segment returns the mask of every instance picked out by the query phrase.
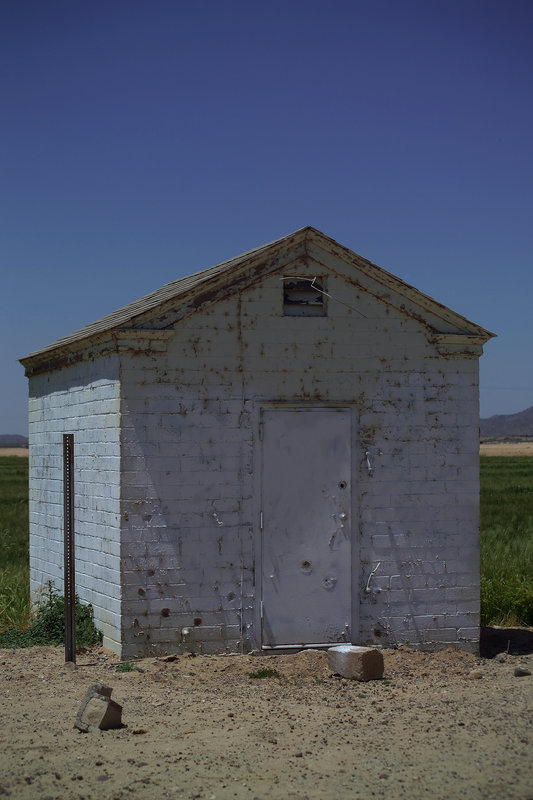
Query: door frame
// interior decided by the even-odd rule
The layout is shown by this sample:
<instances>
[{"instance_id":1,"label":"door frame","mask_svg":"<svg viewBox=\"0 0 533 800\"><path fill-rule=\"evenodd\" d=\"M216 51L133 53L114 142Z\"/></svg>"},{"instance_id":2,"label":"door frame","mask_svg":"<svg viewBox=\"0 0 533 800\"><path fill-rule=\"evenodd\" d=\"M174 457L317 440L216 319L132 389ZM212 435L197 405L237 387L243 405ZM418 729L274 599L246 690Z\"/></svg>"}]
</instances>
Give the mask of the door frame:
<instances>
[{"instance_id":1,"label":"door frame","mask_svg":"<svg viewBox=\"0 0 533 800\"><path fill-rule=\"evenodd\" d=\"M301 644L267 647L262 644L263 562L262 552L263 534L261 515L262 507L263 475L262 440L263 410L325 411L342 410L350 412L351 445L351 485L350 489L351 549L351 618L350 622L352 643L357 643L359 636L359 617L361 568L359 559L360 547L360 523L359 519L360 497L360 452L358 436L359 426L359 416L357 407L354 403L334 402L258 402L254 404L253 416L254 440L254 480L253 503L254 579L253 622L254 626L253 647L264 652L279 652L303 649ZM336 646L332 643L323 645L309 644L309 648Z\"/></svg>"}]
</instances>

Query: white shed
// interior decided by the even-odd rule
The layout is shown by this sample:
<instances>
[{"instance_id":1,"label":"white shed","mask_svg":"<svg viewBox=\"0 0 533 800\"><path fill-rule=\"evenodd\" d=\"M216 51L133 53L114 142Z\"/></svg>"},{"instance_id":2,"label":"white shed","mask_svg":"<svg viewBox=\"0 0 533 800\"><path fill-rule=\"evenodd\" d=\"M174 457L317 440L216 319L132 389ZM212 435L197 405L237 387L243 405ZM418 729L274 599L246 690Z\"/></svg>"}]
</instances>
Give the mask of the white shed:
<instances>
[{"instance_id":1,"label":"white shed","mask_svg":"<svg viewBox=\"0 0 533 800\"><path fill-rule=\"evenodd\" d=\"M81 600L91 603L106 646L124 658L182 650L206 653L328 645L341 642L392 646L402 643L428 648L455 645L476 650L479 639L478 357L491 334L309 226L277 241L175 282L22 359L30 383L30 515L31 589L34 594L50 580L63 589L62 434L74 434L76 585Z\"/></svg>"}]
</instances>

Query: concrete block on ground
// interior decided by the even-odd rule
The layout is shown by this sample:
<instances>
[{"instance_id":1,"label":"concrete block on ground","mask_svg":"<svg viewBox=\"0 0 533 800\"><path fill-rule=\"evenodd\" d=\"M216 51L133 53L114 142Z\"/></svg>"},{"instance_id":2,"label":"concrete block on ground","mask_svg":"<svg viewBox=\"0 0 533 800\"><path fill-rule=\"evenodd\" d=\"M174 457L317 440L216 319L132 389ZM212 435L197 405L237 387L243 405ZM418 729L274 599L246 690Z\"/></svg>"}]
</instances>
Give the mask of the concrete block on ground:
<instances>
[{"instance_id":1,"label":"concrete block on ground","mask_svg":"<svg viewBox=\"0 0 533 800\"><path fill-rule=\"evenodd\" d=\"M343 677L360 681L378 680L383 677L384 669L383 655L377 648L348 645L341 645L328 649L328 662L330 669L339 674Z\"/></svg>"},{"instance_id":2,"label":"concrete block on ground","mask_svg":"<svg viewBox=\"0 0 533 800\"><path fill-rule=\"evenodd\" d=\"M80 731L85 732L114 729L122 727L121 715L122 713L122 706L111 699L112 689L102 684L95 684L89 688L80 705L76 718L75 725Z\"/></svg>"}]
</instances>

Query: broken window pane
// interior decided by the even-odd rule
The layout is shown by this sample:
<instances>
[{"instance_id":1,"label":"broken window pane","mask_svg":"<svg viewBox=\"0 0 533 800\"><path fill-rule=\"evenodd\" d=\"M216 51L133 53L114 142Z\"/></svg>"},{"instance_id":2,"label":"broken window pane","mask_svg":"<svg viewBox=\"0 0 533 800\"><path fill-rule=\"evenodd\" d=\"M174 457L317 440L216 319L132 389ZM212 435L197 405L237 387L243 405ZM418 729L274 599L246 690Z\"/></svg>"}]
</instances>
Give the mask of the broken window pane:
<instances>
[{"instance_id":1,"label":"broken window pane","mask_svg":"<svg viewBox=\"0 0 533 800\"><path fill-rule=\"evenodd\" d=\"M326 316L324 280L315 278L297 279L286 279L284 282L284 315L289 316Z\"/></svg>"}]
</instances>

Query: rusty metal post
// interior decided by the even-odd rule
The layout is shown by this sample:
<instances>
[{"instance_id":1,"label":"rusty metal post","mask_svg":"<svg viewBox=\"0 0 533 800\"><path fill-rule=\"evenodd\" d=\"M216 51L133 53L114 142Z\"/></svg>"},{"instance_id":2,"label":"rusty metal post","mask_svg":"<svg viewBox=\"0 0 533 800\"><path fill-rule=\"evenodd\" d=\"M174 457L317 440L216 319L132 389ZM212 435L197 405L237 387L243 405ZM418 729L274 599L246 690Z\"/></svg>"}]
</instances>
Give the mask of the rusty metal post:
<instances>
[{"instance_id":1,"label":"rusty metal post","mask_svg":"<svg viewBox=\"0 0 533 800\"><path fill-rule=\"evenodd\" d=\"M63 434L63 466L64 488L64 586L65 608L65 662L76 662L75 633L75 563L74 540L74 434Z\"/></svg>"}]
</instances>

